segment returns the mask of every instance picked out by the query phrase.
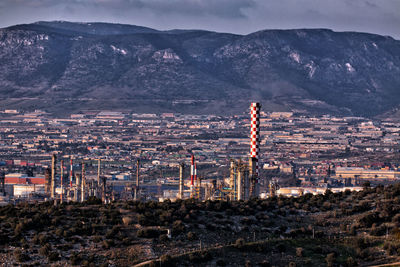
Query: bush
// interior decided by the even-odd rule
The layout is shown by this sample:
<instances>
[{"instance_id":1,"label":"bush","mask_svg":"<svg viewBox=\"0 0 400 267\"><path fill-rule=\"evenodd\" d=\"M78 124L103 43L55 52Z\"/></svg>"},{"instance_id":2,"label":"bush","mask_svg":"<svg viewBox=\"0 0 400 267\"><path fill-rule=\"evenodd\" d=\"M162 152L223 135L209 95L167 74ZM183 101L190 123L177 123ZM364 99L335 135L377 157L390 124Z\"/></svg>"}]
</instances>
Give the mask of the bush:
<instances>
[{"instance_id":1,"label":"bush","mask_svg":"<svg viewBox=\"0 0 400 267\"><path fill-rule=\"evenodd\" d=\"M53 262L59 260L59 253L56 251L52 251L54 252L50 252L48 256L48 260L51 262Z\"/></svg>"},{"instance_id":2,"label":"bush","mask_svg":"<svg viewBox=\"0 0 400 267\"><path fill-rule=\"evenodd\" d=\"M286 251L286 246L284 244L280 243L281 244L277 244L276 249L279 251L277 252L281 252L281 253Z\"/></svg>"},{"instance_id":3,"label":"bush","mask_svg":"<svg viewBox=\"0 0 400 267\"><path fill-rule=\"evenodd\" d=\"M190 232L187 233L187 238L189 241L193 241L193 240L197 239L197 237L195 233L190 231Z\"/></svg>"},{"instance_id":4,"label":"bush","mask_svg":"<svg viewBox=\"0 0 400 267\"><path fill-rule=\"evenodd\" d=\"M110 239L106 239L108 240L103 240L102 245L102 246L104 249L108 249L114 245L114 241Z\"/></svg>"},{"instance_id":5,"label":"bush","mask_svg":"<svg viewBox=\"0 0 400 267\"><path fill-rule=\"evenodd\" d=\"M238 238L235 242L235 247L238 248L242 248L244 246L245 242L243 238Z\"/></svg>"},{"instance_id":6,"label":"bush","mask_svg":"<svg viewBox=\"0 0 400 267\"><path fill-rule=\"evenodd\" d=\"M43 256L47 256L49 255L51 251L51 247L49 243L47 243L39 249L39 254Z\"/></svg>"},{"instance_id":7,"label":"bush","mask_svg":"<svg viewBox=\"0 0 400 267\"><path fill-rule=\"evenodd\" d=\"M325 259L327 263L327 265L328 267L332 267L336 261L335 253L329 253Z\"/></svg>"},{"instance_id":8,"label":"bush","mask_svg":"<svg viewBox=\"0 0 400 267\"><path fill-rule=\"evenodd\" d=\"M159 238L160 242L167 242L169 239L167 234L162 234L162 236L161 234Z\"/></svg>"},{"instance_id":9,"label":"bush","mask_svg":"<svg viewBox=\"0 0 400 267\"><path fill-rule=\"evenodd\" d=\"M21 250L20 249L16 249L14 252L14 256L18 262L24 262L30 259L28 255L26 254Z\"/></svg>"},{"instance_id":10,"label":"bush","mask_svg":"<svg viewBox=\"0 0 400 267\"><path fill-rule=\"evenodd\" d=\"M201 252L194 252L189 254L189 261L192 263L201 262L205 262L211 260L212 258L211 254L207 251L203 251Z\"/></svg>"},{"instance_id":11,"label":"bush","mask_svg":"<svg viewBox=\"0 0 400 267\"><path fill-rule=\"evenodd\" d=\"M181 233L185 230L185 228L181 220L177 220L173 222L172 229L172 233L175 235L177 235Z\"/></svg>"},{"instance_id":12,"label":"bush","mask_svg":"<svg viewBox=\"0 0 400 267\"><path fill-rule=\"evenodd\" d=\"M165 254L161 256L160 260L162 265L167 265L172 264L172 259L170 255L166 254Z\"/></svg>"},{"instance_id":13,"label":"bush","mask_svg":"<svg viewBox=\"0 0 400 267\"><path fill-rule=\"evenodd\" d=\"M346 265L349 267L357 266L357 262L351 257L348 257L346 261Z\"/></svg>"},{"instance_id":14,"label":"bush","mask_svg":"<svg viewBox=\"0 0 400 267\"><path fill-rule=\"evenodd\" d=\"M219 266L226 266L226 264L224 260L223 259L219 259L216 261L216 265Z\"/></svg>"},{"instance_id":15,"label":"bush","mask_svg":"<svg viewBox=\"0 0 400 267\"><path fill-rule=\"evenodd\" d=\"M303 248L299 247L297 248L296 249L296 256L299 257L303 257Z\"/></svg>"},{"instance_id":16,"label":"bush","mask_svg":"<svg viewBox=\"0 0 400 267\"><path fill-rule=\"evenodd\" d=\"M269 261L265 260L258 264L260 267L270 267L271 265Z\"/></svg>"},{"instance_id":17,"label":"bush","mask_svg":"<svg viewBox=\"0 0 400 267\"><path fill-rule=\"evenodd\" d=\"M70 257L70 261L71 265L79 265L81 263L82 259L79 254L73 253L72 253Z\"/></svg>"},{"instance_id":18,"label":"bush","mask_svg":"<svg viewBox=\"0 0 400 267\"><path fill-rule=\"evenodd\" d=\"M133 224L134 221L132 217L130 216L126 216L122 218L122 220L123 224L127 226Z\"/></svg>"},{"instance_id":19,"label":"bush","mask_svg":"<svg viewBox=\"0 0 400 267\"><path fill-rule=\"evenodd\" d=\"M148 228L143 228L145 229L141 229L137 232L137 236L139 237L148 238L157 238L159 237L161 233L158 229Z\"/></svg>"}]
</instances>

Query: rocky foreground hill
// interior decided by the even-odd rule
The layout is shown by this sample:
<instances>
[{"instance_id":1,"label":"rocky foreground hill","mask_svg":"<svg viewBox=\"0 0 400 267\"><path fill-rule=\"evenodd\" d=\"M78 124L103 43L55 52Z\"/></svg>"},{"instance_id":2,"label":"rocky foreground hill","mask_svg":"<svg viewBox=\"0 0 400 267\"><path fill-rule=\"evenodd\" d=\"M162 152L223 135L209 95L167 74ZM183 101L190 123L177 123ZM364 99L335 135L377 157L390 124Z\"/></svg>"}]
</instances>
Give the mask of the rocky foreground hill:
<instances>
[{"instance_id":1,"label":"rocky foreground hill","mask_svg":"<svg viewBox=\"0 0 400 267\"><path fill-rule=\"evenodd\" d=\"M137 26L101 23L39 22L34 24L20 25L0 29L0 105L7 108L42 109L59 113L77 112L84 109L123 110L141 112L226 113L244 112L250 101L261 101L264 110L306 110L310 112L335 113L373 116L396 110L400 101L400 42L390 37L364 33L346 32L336 32L326 29L266 30L244 35L238 35L197 30L181 30L161 31Z\"/></svg>"},{"instance_id":2,"label":"rocky foreground hill","mask_svg":"<svg viewBox=\"0 0 400 267\"><path fill-rule=\"evenodd\" d=\"M390 263L400 262L400 184L389 186L367 187L359 192L327 193L323 195L307 194L298 198L275 197L267 199L255 199L247 201L215 201L197 202L193 200L154 202L115 202L105 205L98 200L92 199L83 203L66 203L56 206L50 202L35 204L22 203L0 207L0 261L5 266L130 266L146 262L142 266L350 266L373 266Z\"/></svg>"}]
</instances>

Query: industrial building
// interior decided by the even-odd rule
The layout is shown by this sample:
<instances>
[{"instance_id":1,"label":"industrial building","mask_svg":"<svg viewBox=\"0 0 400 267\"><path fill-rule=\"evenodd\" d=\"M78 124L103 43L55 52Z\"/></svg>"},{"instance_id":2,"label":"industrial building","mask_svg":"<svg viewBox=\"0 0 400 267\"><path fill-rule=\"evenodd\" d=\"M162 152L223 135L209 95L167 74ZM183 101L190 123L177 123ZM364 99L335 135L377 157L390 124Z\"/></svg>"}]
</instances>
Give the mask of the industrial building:
<instances>
[{"instance_id":1,"label":"industrial building","mask_svg":"<svg viewBox=\"0 0 400 267\"><path fill-rule=\"evenodd\" d=\"M375 169L366 169L359 167L336 167L336 177L339 178L350 178L371 179L398 179L400 176L400 172L398 171L383 169L373 170Z\"/></svg>"}]
</instances>

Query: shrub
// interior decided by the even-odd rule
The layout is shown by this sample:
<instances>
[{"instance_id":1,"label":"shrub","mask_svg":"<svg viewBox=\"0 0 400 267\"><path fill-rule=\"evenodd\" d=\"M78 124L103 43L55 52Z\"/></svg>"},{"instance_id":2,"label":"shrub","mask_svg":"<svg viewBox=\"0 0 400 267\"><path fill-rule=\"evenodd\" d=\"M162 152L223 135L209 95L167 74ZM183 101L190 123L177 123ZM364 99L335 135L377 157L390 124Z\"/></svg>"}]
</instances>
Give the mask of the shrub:
<instances>
[{"instance_id":1,"label":"shrub","mask_svg":"<svg viewBox=\"0 0 400 267\"><path fill-rule=\"evenodd\" d=\"M137 232L137 236L139 237L150 238L158 238L160 235L160 231L156 229L148 228L143 228L145 229L141 229Z\"/></svg>"},{"instance_id":2,"label":"shrub","mask_svg":"<svg viewBox=\"0 0 400 267\"><path fill-rule=\"evenodd\" d=\"M357 265L357 263L352 257L348 257L346 261L346 265L349 267L352 267Z\"/></svg>"},{"instance_id":3,"label":"shrub","mask_svg":"<svg viewBox=\"0 0 400 267\"><path fill-rule=\"evenodd\" d=\"M243 238L238 238L235 242L235 247L238 248L242 248L244 246L245 242Z\"/></svg>"},{"instance_id":4,"label":"shrub","mask_svg":"<svg viewBox=\"0 0 400 267\"><path fill-rule=\"evenodd\" d=\"M73 253L72 253L69 259L70 259L71 266L72 265L79 265L81 263L82 259L79 254Z\"/></svg>"},{"instance_id":5,"label":"shrub","mask_svg":"<svg viewBox=\"0 0 400 267\"><path fill-rule=\"evenodd\" d=\"M226 264L224 260L223 259L219 259L216 261L216 265L219 266L226 266Z\"/></svg>"},{"instance_id":6,"label":"shrub","mask_svg":"<svg viewBox=\"0 0 400 267\"><path fill-rule=\"evenodd\" d=\"M48 258L49 261L52 262L59 260L59 253L57 251L53 251L49 253Z\"/></svg>"},{"instance_id":7,"label":"shrub","mask_svg":"<svg viewBox=\"0 0 400 267\"><path fill-rule=\"evenodd\" d=\"M49 255L51 251L51 247L49 243L47 243L39 249L39 254L43 256L47 256Z\"/></svg>"},{"instance_id":8,"label":"shrub","mask_svg":"<svg viewBox=\"0 0 400 267\"><path fill-rule=\"evenodd\" d=\"M201 262L205 262L211 260L212 258L211 254L207 251L203 251L201 252L194 252L189 254L189 261L192 263Z\"/></svg>"},{"instance_id":9,"label":"shrub","mask_svg":"<svg viewBox=\"0 0 400 267\"><path fill-rule=\"evenodd\" d=\"M174 221L174 222L172 226L172 233L175 235L177 235L181 233L185 230L185 226L183 224L181 220L178 220Z\"/></svg>"},{"instance_id":10,"label":"shrub","mask_svg":"<svg viewBox=\"0 0 400 267\"><path fill-rule=\"evenodd\" d=\"M297 248L296 249L296 256L298 257L302 257L303 255L303 248L299 247Z\"/></svg>"},{"instance_id":11,"label":"shrub","mask_svg":"<svg viewBox=\"0 0 400 267\"><path fill-rule=\"evenodd\" d=\"M161 263L161 264L165 265L169 266L168 265L172 263L172 259L170 255L166 254L162 255L160 259Z\"/></svg>"},{"instance_id":12,"label":"shrub","mask_svg":"<svg viewBox=\"0 0 400 267\"><path fill-rule=\"evenodd\" d=\"M286 246L284 244L280 243L281 244L277 244L276 249L279 251L277 252L281 252L281 253L286 251Z\"/></svg>"},{"instance_id":13,"label":"shrub","mask_svg":"<svg viewBox=\"0 0 400 267\"><path fill-rule=\"evenodd\" d=\"M122 220L123 224L127 226L133 224L134 221L132 217L130 216L126 216L122 218Z\"/></svg>"},{"instance_id":14,"label":"shrub","mask_svg":"<svg viewBox=\"0 0 400 267\"><path fill-rule=\"evenodd\" d=\"M29 260L29 256L21 250L20 249L16 249L13 254L14 254L14 256L18 262L24 262L28 260Z\"/></svg>"},{"instance_id":15,"label":"shrub","mask_svg":"<svg viewBox=\"0 0 400 267\"><path fill-rule=\"evenodd\" d=\"M325 259L327 263L327 265L328 267L332 267L336 261L335 253L329 253Z\"/></svg>"},{"instance_id":16,"label":"shrub","mask_svg":"<svg viewBox=\"0 0 400 267\"><path fill-rule=\"evenodd\" d=\"M260 267L270 267L271 265L269 261L265 260L258 264Z\"/></svg>"},{"instance_id":17,"label":"shrub","mask_svg":"<svg viewBox=\"0 0 400 267\"><path fill-rule=\"evenodd\" d=\"M190 231L190 232L187 233L187 239L190 241L192 241L196 239L197 237L195 233Z\"/></svg>"},{"instance_id":18,"label":"shrub","mask_svg":"<svg viewBox=\"0 0 400 267\"><path fill-rule=\"evenodd\" d=\"M167 234L162 234L161 236L160 234L159 240L162 242L167 242L169 239Z\"/></svg>"},{"instance_id":19,"label":"shrub","mask_svg":"<svg viewBox=\"0 0 400 267\"><path fill-rule=\"evenodd\" d=\"M64 230L62 228L58 228L55 233L56 235L60 237L63 236Z\"/></svg>"}]
</instances>

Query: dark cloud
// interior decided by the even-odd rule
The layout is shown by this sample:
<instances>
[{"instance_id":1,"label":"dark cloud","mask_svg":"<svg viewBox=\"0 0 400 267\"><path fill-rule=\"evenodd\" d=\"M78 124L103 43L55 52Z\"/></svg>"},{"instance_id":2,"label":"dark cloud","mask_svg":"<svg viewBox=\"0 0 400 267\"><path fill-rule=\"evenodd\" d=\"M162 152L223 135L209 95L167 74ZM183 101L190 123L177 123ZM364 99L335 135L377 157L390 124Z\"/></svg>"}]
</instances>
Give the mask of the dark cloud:
<instances>
[{"instance_id":1,"label":"dark cloud","mask_svg":"<svg viewBox=\"0 0 400 267\"><path fill-rule=\"evenodd\" d=\"M379 7L375 4L369 1L365 1L365 4L369 7L373 8L377 8Z\"/></svg>"},{"instance_id":2,"label":"dark cloud","mask_svg":"<svg viewBox=\"0 0 400 267\"><path fill-rule=\"evenodd\" d=\"M371 32L400 38L400 0L395 0L0 0L0 27L43 20L98 21L124 23L140 25L161 29L184 28L193 28L245 34L258 30L274 28L282 29L293 28L329 28L339 31L356 31Z\"/></svg>"}]
</instances>

